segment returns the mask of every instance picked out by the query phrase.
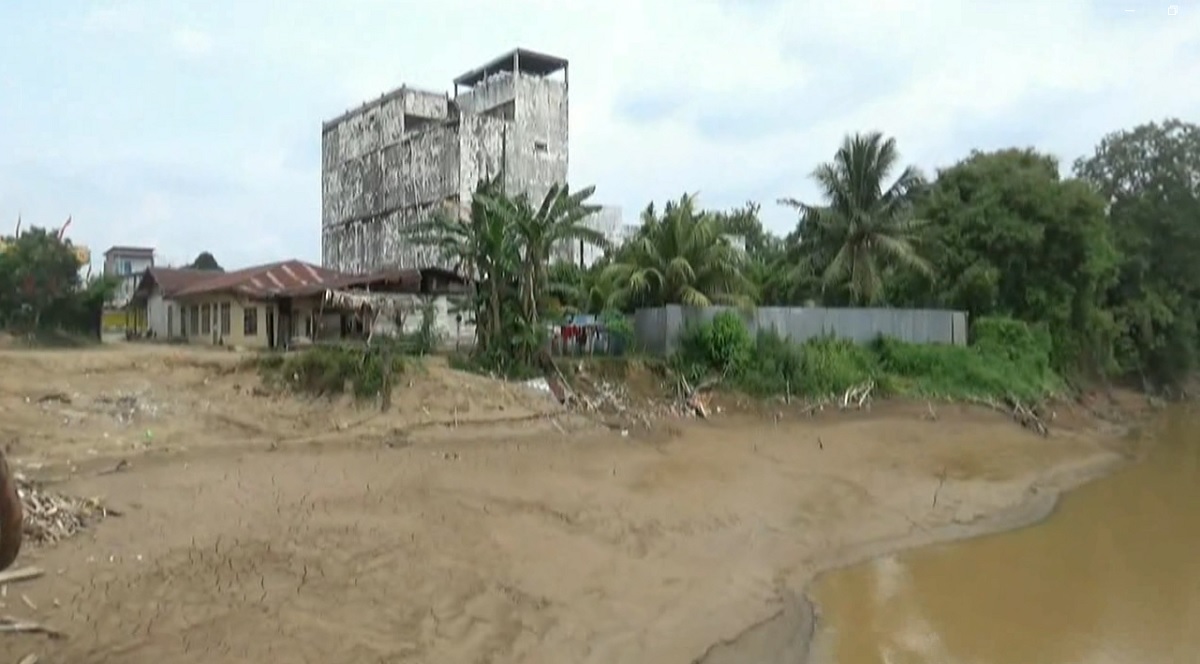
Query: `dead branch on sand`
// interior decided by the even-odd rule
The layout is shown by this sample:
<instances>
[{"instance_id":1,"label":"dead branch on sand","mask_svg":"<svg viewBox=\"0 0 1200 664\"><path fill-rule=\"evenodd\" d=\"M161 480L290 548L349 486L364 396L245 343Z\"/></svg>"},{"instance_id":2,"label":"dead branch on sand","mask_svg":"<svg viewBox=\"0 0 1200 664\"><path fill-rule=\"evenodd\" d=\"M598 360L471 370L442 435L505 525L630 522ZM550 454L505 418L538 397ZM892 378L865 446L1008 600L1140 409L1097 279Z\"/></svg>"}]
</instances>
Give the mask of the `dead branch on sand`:
<instances>
[{"instance_id":1,"label":"dead branch on sand","mask_svg":"<svg viewBox=\"0 0 1200 664\"><path fill-rule=\"evenodd\" d=\"M19 490L24 513L23 532L30 541L41 544L51 544L73 536L101 519L111 516L120 516L120 513L105 506L98 499L69 497L46 491L41 485L26 478L18 473L14 477Z\"/></svg>"},{"instance_id":2,"label":"dead branch on sand","mask_svg":"<svg viewBox=\"0 0 1200 664\"><path fill-rule=\"evenodd\" d=\"M66 638L65 633L38 622L27 620L23 620L10 616L0 617L0 633L39 633L44 634L54 639Z\"/></svg>"},{"instance_id":3,"label":"dead branch on sand","mask_svg":"<svg viewBox=\"0 0 1200 664\"><path fill-rule=\"evenodd\" d=\"M865 382L847 389L842 398L840 404L840 408L844 410L851 407L859 409L870 408L870 401L871 395L875 387L875 383L872 379Z\"/></svg>"},{"instance_id":4,"label":"dead branch on sand","mask_svg":"<svg viewBox=\"0 0 1200 664\"><path fill-rule=\"evenodd\" d=\"M1008 394L1002 404L991 398L974 397L967 400L973 403L985 406L1002 413L1007 414L1022 426L1031 430L1043 436L1049 436L1049 430L1047 426L1034 410L1023 403L1013 395Z\"/></svg>"}]
</instances>

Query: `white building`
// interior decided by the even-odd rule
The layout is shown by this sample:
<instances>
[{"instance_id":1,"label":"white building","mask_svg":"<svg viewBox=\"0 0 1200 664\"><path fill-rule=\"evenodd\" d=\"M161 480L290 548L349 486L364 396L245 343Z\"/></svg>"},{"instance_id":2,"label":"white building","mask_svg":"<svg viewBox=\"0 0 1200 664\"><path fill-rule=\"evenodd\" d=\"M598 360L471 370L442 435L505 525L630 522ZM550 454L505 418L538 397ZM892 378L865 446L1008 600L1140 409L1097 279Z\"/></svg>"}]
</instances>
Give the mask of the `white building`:
<instances>
[{"instance_id":1,"label":"white building","mask_svg":"<svg viewBox=\"0 0 1200 664\"><path fill-rule=\"evenodd\" d=\"M123 308L131 299L143 274L148 269L154 267L154 259L155 253L153 248L122 246L113 246L104 253L103 275L118 278L119 284L109 305L114 308Z\"/></svg>"},{"instance_id":2,"label":"white building","mask_svg":"<svg viewBox=\"0 0 1200 664\"><path fill-rule=\"evenodd\" d=\"M589 227L600 232L615 246L620 244L623 240L621 235L623 214L621 206L601 206L599 211L585 219L584 224ZM560 244L553 252L553 259L557 261L569 261L586 268L595 263L605 252L600 248L582 243L573 242Z\"/></svg>"}]
</instances>

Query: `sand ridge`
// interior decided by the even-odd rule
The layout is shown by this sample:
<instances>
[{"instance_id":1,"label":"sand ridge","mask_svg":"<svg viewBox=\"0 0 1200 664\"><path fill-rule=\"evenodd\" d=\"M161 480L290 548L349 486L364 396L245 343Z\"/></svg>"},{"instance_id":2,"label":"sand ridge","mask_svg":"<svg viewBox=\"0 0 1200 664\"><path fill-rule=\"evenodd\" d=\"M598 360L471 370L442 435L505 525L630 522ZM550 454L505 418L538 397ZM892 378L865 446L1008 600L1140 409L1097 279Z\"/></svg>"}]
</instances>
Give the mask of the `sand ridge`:
<instances>
[{"instance_id":1,"label":"sand ridge","mask_svg":"<svg viewBox=\"0 0 1200 664\"><path fill-rule=\"evenodd\" d=\"M1028 499L1029 487L1051 470L1112 461L1117 455L1082 432L1035 437L999 414L945 405L931 422L923 405L881 404L869 413L781 419L729 415L706 421L678 420L626 435L574 418L536 391L454 371L436 362L396 392L396 405L385 415L345 403L313 402L264 394L237 355L182 348L124 347L88 352L0 352L0 439L10 445L17 469L67 479L56 489L104 499L126 513L51 548L24 551L18 565L37 564L53 572L20 588L38 608L8 607L68 632L70 638L52 643L31 635L0 638L0 659L36 652L49 662L248 662L270 657L299 662L664 662L721 661L721 644L800 606L796 595L820 568L855 551L954 523L967 524ZM129 460L124 472L97 475L117 459Z\"/></svg>"}]
</instances>

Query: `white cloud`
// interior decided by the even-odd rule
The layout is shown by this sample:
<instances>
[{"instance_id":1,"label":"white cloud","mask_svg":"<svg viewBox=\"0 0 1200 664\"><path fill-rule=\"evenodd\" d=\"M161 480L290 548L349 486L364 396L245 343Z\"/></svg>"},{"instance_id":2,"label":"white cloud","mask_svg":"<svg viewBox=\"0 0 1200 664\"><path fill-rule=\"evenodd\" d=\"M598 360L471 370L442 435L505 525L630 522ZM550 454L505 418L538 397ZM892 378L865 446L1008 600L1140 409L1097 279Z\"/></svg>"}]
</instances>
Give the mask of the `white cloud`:
<instances>
[{"instance_id":1,"label":"white cloud","mask_svg":"<svg viewBox=\"0 0 1200 664\"><path fill-rule=\"evenodd\" d=\"M222 261L277 259L279 252L319 259L319 123L403 83L448 91L454 76L518 45L570 58L572 184L597 184L597 199L621 205L630 221L645 204L698 190L705 204L726 206L757 198L774 230L785 232L794 220L772 202L779 196L813 197L808 175L816 164L831 157L845 132L878 129L896 137L906 159L928 170L955 162L970 150L1033 145L1070 161L1091 149L1104 133L1169 116L1200 118L1200 54L1200 6L1182 5L1177 17L1147 6L1131 16L1114 0L1012 0L1004 3L951 0L668 0L592 3L537 0L454 0L421 6L387 0L357 0L352 12L329 5L298 4L283 17L265 4L215 0L196 7L146 2L105 5L88 19L93 26L206 26L159 31L183 54L210 57L204 79L180 79L175 72L132 60L121 76L133 76L141 116L136 126L96 125L74 135L47 132L31 149L99 167L104 161L159 164L159 180L172 178L174 190L150 183L138 190L135 170L112 180L132 189L107 191L111 198L92 212L107 241L155 222L161 250L189 256L207 247ZM0 143L20 145L21 132L68 121L59 106L30 110L28 125L0 124ZM206 176L209 183L236 181L237 187L210 186L210 194L190 197L176 189ZM48 190L47 197L63 195L10 169L17 191ZM103 99L81 90L74 95L100 104L121 101L119 92ZM142 209L143 197L157 191L164 205ZM16 214L0 200L0 221ZM65 85L60 77L45 75L46 84ZM252 221L254 235L239 235Z\"/></svg>"},{"instance_id":2,"label":"white cloud","mask_svg":"<svg viewBox=\"0 0 1200 664\"><path fill-rule=\"evenodd\" d=\"M107 34L126 34L138 32L143 28L144 15L140 7L127 2L110 2L108 3L97 3L85 14L80 22L80 26L84 31Z\"/></svg>"},{"instance_id":3,"label":"white cloud","mask_svg":"<svg viewBox=\"0 0 1200 664\"><path fill-rule=\"evenodd\" d=\"M194 28L177 28L170 35L171 46L179 53L187 57L202 57L211 54L213 47L213 39L208 33Z\"/></svg>"}]
</instances>

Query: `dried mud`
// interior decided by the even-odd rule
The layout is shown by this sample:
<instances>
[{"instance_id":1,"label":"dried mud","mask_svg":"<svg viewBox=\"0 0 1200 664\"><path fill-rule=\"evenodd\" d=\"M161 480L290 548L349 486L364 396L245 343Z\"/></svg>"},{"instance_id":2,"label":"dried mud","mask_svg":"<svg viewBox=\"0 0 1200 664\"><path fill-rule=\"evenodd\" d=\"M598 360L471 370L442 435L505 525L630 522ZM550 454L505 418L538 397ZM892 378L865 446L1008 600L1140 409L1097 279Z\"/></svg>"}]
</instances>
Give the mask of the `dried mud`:
<instances>
[{"instance_id":1,"label":"dried mud","mask_svg":"<svg viewBox=\"0 0 1200 664\"><path fill-rule=\"evenodd\" d=\"M559 409L544 393L453 371L436 362L407 378L387 415L346 403L269 396L235 353L125 345L98 351L0 351L0 437L18 471L54 482L53 490L98 499L122 512L69 539L24 551L17 565L39 565L48 575L19 585L37 610L9 598L0 612L53 625L69 637L53 641L37 635L0 635L0 661L37 653L43 662L587 662L800 661L811 632L812 612L798 593L821 570L885 548L974 527L1073 477L1121 459L1085 416L1046 439L1027 432L1001 414L954 406L938 407L938 421L929 421L925 404L881 404L869 412L816 417L724 415L708 421L664 420L625 436Z\"/></svg>"}]
</instances>

